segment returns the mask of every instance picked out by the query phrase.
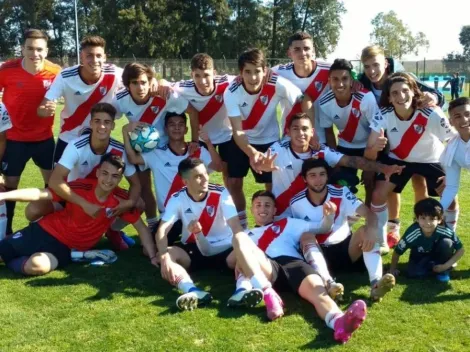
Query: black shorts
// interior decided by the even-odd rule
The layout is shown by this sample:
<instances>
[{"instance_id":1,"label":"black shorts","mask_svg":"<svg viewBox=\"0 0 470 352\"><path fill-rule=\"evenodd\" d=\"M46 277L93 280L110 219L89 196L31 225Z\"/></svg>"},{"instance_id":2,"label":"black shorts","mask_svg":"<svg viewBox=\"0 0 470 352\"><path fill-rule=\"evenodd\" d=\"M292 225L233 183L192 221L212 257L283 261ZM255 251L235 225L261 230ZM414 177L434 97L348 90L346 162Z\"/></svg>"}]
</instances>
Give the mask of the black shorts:
<instances>
[{"instance_id":1,"label":"black shorts","mask_svg":"<svg viewBox=\"0 0 470 352\"><path fill-rule=\"evenodd\" d=\"M52 170L53 166L52 160L55 146L55 142L53 137L46 140L35 142L28 142L7 140L6 144L6 148L2 162L3 173L7 176L17 177L21 175L27 163L31 158L40 169L47 170Z\"/></svg>"},{"instance_id":2,"label":"black shorts","mask_svg":"<svg viewBox=\"0 0 470 352\"><path fill-rule=\"evenodd\" d=\"M60 159L68 143L58 138L55 148L53 156L53 161L54 165L59 162Z\"/></svg>"},{"instance_id":3,"label":"black shorts","mask_svg":"<svg viewBox=\"0 0 470 352\"><path fill-rule=\"evenodd\" d=\"M283 291L288 291L290 289L296 293L297 293L303 280L308 276L313 274L317 274L311 265L310 265L303 260L298 258L287 256L281 256L273 258L269 258L273 269L272 276L272 283L276 290Z\"/></svg>"},{"instance_id":4,"label":"black shorts","mask_svg":"<svg viewBox=\"0 0 470 352\"><path fill-rule=\"evenodd\" d=\"M365 148L346 148L348 147L337 146L336 150L344 155L353 156L363 157L364 155ZM346 167L340 167L341 170L352 174L356 176L357 176L358 169L354 168Z\"/></svg>"},{"instance_id":5,"label":"black shorts","mask_svg":"<svg viewBox=\"0 0 470 352\"><path fill-rule=\"evenodd\" d=\"M213 144L218 153L223 161L227 163L230 159L231 157L230 153L231 147L231 140L229 140L229 141L216 144ZM200 145L207 149L207 145L204 141L199 141Z\"/></svg>"},{"instance_id":6,"label":"black shorts","mask_svg":"<svg viewBox=\"0 0 470 352\"><path fill-rule=\"evenodd\" d=\"M251 169L249 158L238 146L232 137L229 148L230 161L228 164L228 176L234 178L243 178L247 176L249 168L251 170L257 184L258 183L272 183L272 172L264 172L261 174L256 173L253 169ZM266 144L251 144L255 149L263 153L267 151L274 142Z\"/></svg>"},{"instance_id":7,"label":"black shorts","mask_svg":"<svg viewBox=\"0 0 470 352\"><path fill-rule=\"evenodd\" d=\"M71 250L64 244L51 235L40 226L36 221L26 227L16 232L11 236L1 241L0 242L0 256L6 264L7 263L16 258L24 256L30 256L36 253L49 253L53 255L57 258L59 267L63 267L71 262Z\"/></svg>"},{"instance_id":8,"label":"black shorts","mask_svg":"<svg viewBox=\"0 0 470 352\"><path fill-rule=\"evenodd\" d=\"M332 273L340 271L347 272L361 272L366 270L364 262L361 255L354 263L349 254L349 247L352 236L352 234L345 239L341 242L332 245L326 246L321 246L322 251L327 264L330 271Z\"/></svg>"},{"instance_id":9,"label":"black shorts","mask_svg":"<svg viewBox=\"0 0 470 352\"><path fill-rule=\"evenodd\" d=\"M416 174L423 176L426 180L428 193L430 196L437 197L438 195L435 189L438 185L438 178L445 175L444 171L440 163L412 163L399 160L388 157L382 159L382 163L389 165L403 165L407 166L403 170L400 175L394 174L390 177L390 182L395 184L395 189L392 191L399 194L405 187L413 175ZM376 178L378 180L385 180L384 174L378 174Z\"/></svg>"},{"instance_id":10,"label":"black shorts","mask_svg":"<svg viewBox=\"0 0 470 352\"><path fill-rule=\"evenodd\" d=\"M177 242L180 242L182 231L182 224L181 220L177 220L172 226L167 236L168 243L168 247L173 245ZM153 236L152 237L155 242L155 237L156 233L161 221L161 218L153 227L151 231L151 232Z\"/></svg>"},{"instance_id":11,"label":"black shorts","mask_svg":"<svg viewBox=\"0 0 470 352\"><path fill-rule=\"evenodd\" d=\"M232 247L218 254L211 256L204 256L200 251L195 242L186 244L179 242L174 244L176 246L183 249L189 256L191 261L190 267L189 271L195 271L209 269L215 269L219 271L229 271L226 260L228 256L232 251Z\"/></svg>"}]
</instances>

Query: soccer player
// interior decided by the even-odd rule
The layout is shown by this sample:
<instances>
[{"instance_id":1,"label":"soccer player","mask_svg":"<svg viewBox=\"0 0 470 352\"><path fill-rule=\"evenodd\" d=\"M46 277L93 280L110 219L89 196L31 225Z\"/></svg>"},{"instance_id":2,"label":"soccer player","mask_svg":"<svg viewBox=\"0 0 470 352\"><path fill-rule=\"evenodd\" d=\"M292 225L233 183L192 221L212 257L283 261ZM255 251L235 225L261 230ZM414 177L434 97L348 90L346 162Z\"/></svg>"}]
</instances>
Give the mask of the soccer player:
<instances>
[{"instance_id":1,"label":"soccer player","mask_svg":"<svg viewBox=\"0 0 470 352\"><path fill-rule=\"evenodd\" d=\"M415 204L414 208L415 222L408 228L396 247L395 247L390 268L390 272L396 275L400 272L396 269L400 257L409 249L411 249L408 265L408 276L412 278L422 278L434 273L437 279L442 282L446 282L450 281L449 271L452 267L464 254L463 244L453 230L446 226L444 222L444 210L441 204L435 199L431 198L427 198Z\"/></svg>"},{"instance_id":2,"label":"soccer player","mask_svg":"<svg viewBox=\"0 0 470 352\"><path fill-rule=\"evenodd\" d=\"M345 155L321 144L320 149L315 150L309 145L309 141L312 137L314 132L309 117L303 113L297 113L291 118L287 127L287 135L291 139L274 143L270 148L266 156L257 165L257 169L268 172L272 170L273 188L273 192L276 198L277 219L285 217L292 216L290 212L289 205L292 198L299 192L305 189L305 182L301 174L301 170L304 160L312 158L323 158L331 168L339 166L384 173L390 175L401 171L402 167L373 163L362 157Z\"/></svg>"},{"instance_id":3,"label":"soccer player","mask_svg":"<svg viewBox=\"0 0 470 352\"><path fill-rule=\"evenodd\" d=\"M157 197L158 209L161 217L170 198L173 194L181 190L184 186L183 180L178 173L178 166L181 161L189 157L198 158L202 160L207 169L221 171L221 163L220 158L210 140L206 139L206 142L209 149L202 147L198 148L193 154L189 154L189 145L185 142L184 137L188 130L187 125L187 118L184 113L180 114L169 112L164 116L165 133L169 139L167 143L147 153L138 153L130 146L129 132L135 129L134 124L128 124L123 127L123 138L127 156L132 164L139 165L141 169L150 170L154 177L154 186ZM173 244L175 240L179 239L181 232L181 220L172 227L168 236L169 244ZM158 220L151 231L154 235L158 226Z\"/></svg>"},{"instance_id":4,"label":"soccer player","mask_svg":"<svg viewBox=\"0 0 470 352\"><path fill-rule=\"evenodd\" d=\"M81 179L67 183L68 187L81 197L98 209L94 217L86 213L79 205L68 202L50 188L42 189L33 188L16 190L0 194L0 200L13 199L26 202L42 200L55 201L66 201L66 205L63 211L48 214L39 220L18 231L8 238L0 241L0 257L11 271L28 275L43 275L58 268L68 265L71 261L71 249L86 251L94 247L106 230L114 220L113 210L119 203L124 195L120 191L118 198L116 191L125 169L126 165L120 156L109 153L102 156L99 166L95 171L96 179ZM149 232L136 210L124 212L121 217L132 223L148 253L152 253L151 263L156 266L156 249Z\"/></svg>"},{"instance_id":5,"label":"soccer player","mask_svg":"<svg viewBox=\"0 0 470 352\"><path fill-rule=\"evenodd\" d=\"M241 271L237 279L237 285L239 289L229 300L229 306L237 306L244 303L250 306L256 305L264 295L269 320L274 320L283 315L283 305L281 299L271 286L283 288L288 285L290 289L298 294L314 306L318 314L334 332L335 340L344 343L350 339L351 335L362 323L366 316L366 303L360 300L354 302L344 314L328 294L327 285L322 275L325 271L329 275L325 259L316 245L311 243L311 254L315 246L315 268L308 264L299 252L301 239L305 236L314 236L308 231L330 231L336 208L333 203L325 202L323 206L324 218L315 224L298 219L287 218L274 222L275 207L274 196L270 191L258 191L253 195L252 204L252 211L257 227L243 233L234 234L233 245L237 268Z\"/></svg>"},{"instance_id":6,"label":"soccer player","mask_svg":"<svg viewBox=\"0 0 470 352\"><path fill-rule=\"evenodd\" d=\"M12 127L12 125L10 117L5 105L4 104L0 102L0 161L1 159L2 161L5 150L7 141L6 132L8 130Z\"/></svg>"},{"instance_id":7,"label":"soccer player","mask_svg":"<svg viewBox=\"0 0 470 352\"><path fill-rule=\"evenodd\" d=\"M196 53L191 60L191 80L182 81L173 85L173 89L189 101L191 106L198 111L198 117L197 126L201 126L202 130L207 133L209 138L217 150L223 162L223 174L225 186L227 185L228 169L227 164L231 157L230 152L230 147L232 135L232 129L224 102L224 92L235 78L235 76L227 75L216 75L213 59L207 53Z\"/></svg>"},{"instance_id":8,"label":"soccer player","mask_svg":"<svg viewBox=\"0 0 470 352\"><path fill-rule=\"evenodd\" d=\"M126 164L126 168L123 173L130 185L129 195L128 199L123 199L113 210L113 216L119 215L131 209L137 205L140 195L140 186L139 179L134 166L128 163L123 144L111 138L111 133L115 126L116 109L110 103L97 103L91 110L91 119L89 123L91 134L84 135L70 142L65 149L51 176L49 187L62 198L69 202L81 207L86 214L93 216L99 211L100 207L88 201L66 184L77 179L96 178L96 169L99 164L101 156L107 153L111 153L121 156ZM26 209L26 216L30 221L34 221L60 207L49 200L43 200L39 202L31 202ZM121 237L120 229L124 224L117 223L105 233L117 251L129 248Z\"/></svg>"},{"instance_id":9,"label":"soccer player","mask_svg":"<svg viewBox=\"0 0 470 352\"><path fill-rule=\"evenodd\" d=\"M470 98L465 97L461 97L450 102L448 111L450 119L450 123L459 134L450 139L444 151L441 155L440 162L446 175L445 180L442 184L443 190L441 197L441 202L442 206L446 212L452 214L453 211L449 209L458 192L460 180L461 168L470 169L470 151L467 145L470 138ZM455 213L453 221L446 219L447 225L455 231L457 217Z\"/></svg>"},{"instance_id":10,"label":"soccer player","mask_svg":"<svg viewBox=\"0 0 470 352\"><path fill-rule=\"evenodd\" d=\"M7 143L3 156L2 167L5 178L5 185L8 191L17 188L23 171L27 162L32 158L34 162L39 168L45 184L47 185L53 167L52 160L55 144L52 129L54 118L55 110L51 110L44 118L40 118L36 112L37 107L43 99L53 80L60 71L60 67L46 60L48 49L48 36L43 32L36 29L30 29L25 32L21 58L5 62L0 68L0 92L3 88L3 102L10 115L13 127L6 133ZM11 234L15 205L15 201L7 201L7 234Z\"/></svg>"},{"instance_id":11,"label":"soccer player","mask_svg":"<svg viewBox=\"0 0 470 352\"><path fill-rule=\"evenodd\" d=\"M238 67L240 71L240 78L232 82L224 94L224 100L233 130L233 140L230 147L231 160L228 164L228 187L233 198L243 227L246 228L246 203L243 191L243 180L251 167L257 183L264 183L267 189L271 188L271 173L258 173L250 166L257 163L272 144L279 139L279 127L276 109L281 100L285 100L292 105L303 100L303 96L300 90L291 83L275 74L263 85L266 66L264 55L258 48L243 52L238 60Z\"/></svg>"},{"instance_id":12,"label":"soccer player","mask_svg":"<svg viewBox=\"0 0 470 352\"><path fill-rule=\"evenodd\" d=\"M197 288L186 270L196 271L202 268L220 268L227 267L227 257L231 250L232 235L242 231L237 212L231 197L225 188L209 183L209 176L202 160L195 158L186 158L179 163L178 173L186 187L171 196L167 204L156 234L156 240L162 277L172 285L176 286L183 294L177 298L176 304L181 309L193 309L200 305L208 304L212 299L211 294ZM181 243L168 248L167 235L177 220L182 220L182 234Z\"/></svg>"},{"instance_id":13,"label":"soccer player","mask_svg":"<svg viewBox=\"0 0 470 352\"><path fill-rule=\"evenodd\" d=\"M125 87L116 94L113 104L118 109L117 118L124 114L130 122L141 122L155 127L160 135L160 145L165 145L168 141L168 137L165 132L165 115L170 111L179 114L183 113L188 107L188 101L172 91L165 99L159 96L151 96L150 91L150 83L154 77L154 72L151 67L138 63L130 63L125 66L122 78ZM138 172L139 179L141 184L141 196L145 204L145 211L149 228L153 230L158 220L156 201L151 186L151 177L150 170Z\"/></svg>"},{"instance_id":14,"label":"soccer player","mask_svg":"<svg viewBox=\"0 0 470 352\"><path fill-rule=\"evenodd\" d=\"M306 189L292 198L290 205L293 217L309 221L317 222L323 218L323 202L328 201L334 203L336 207L335 220L331 231L316 235L316 240L320 245L329 267L333 273L338 270L355 271L364 269L364 264L368 273L371 286L370 296L373 301L380 301L386 293L390 291L395 285L395 277L390 274L383 275L382 261L377 240L377 216L366 206L346 187L341 187L327 184L329 175L328 165L324 159L308 159L303 163L301 173L307 185ZM346 217L359 215L365 218L365 225L352 232ZM302 244L302 252L307 260L316 249L305 240Z\"/></svg>"},{"instance_id":15,"label":"soccer player","mask_svg":"<svg viewBox=\"0 0 470 352\"><path fill-rule=\"evenodd\" d=\"M426 179L429 195L438 196L436 189L444 171L439 163L439 159L444 149L443 142L452 137L453 133L446 117L439 107L431 108L419 108L421 100L425 98L411 75L404 73L394 73L387 78L381 95L382 116L377 115L371 126L372 132L369 138L365 154L370 160L375 160L388 141L391 150L381 161L387 164L396 164L405 166L402 173L398 175L392 175L388 181L380 173L376 178L376 185L372 197L371 210L377 214L381 241L383 246L387 246L386 233L386 226L388 217L387 206L387 196L392 192L400 193L414 174L420 175ZM455 223L458 213L457 201L454 201L449 209L455 212L445 212L446 222ZM385 131L388 138L384 137Z\"/></svg>"},{"instance_id":16,"label":"soccer player","mask_svg":"<svg viewBox=\"0 0 470 352\"><path fill-rule=\"evenodd\" d=\"M338 145L334 144L328 146L346 155L353 156L363 156L370 132L370 128L374 115L380 115L380 110L377 104L373 93L363 90L353 93L352 88L353 79L352 74L353 67L350 62L344 59L336 59L329 69L329 83L331 90L322 96L319 101L319 116L320 126L326 128L332 128L333 124L338 130ZM365 182L366 196L366 204L370 204L370 200L373 188L373 183L369 182ZM357 174L357 168L342 167L340 172L351 174L355 179ZM376 172L370 171L362 174L364 179L373 180Z\"/></svg>"}]
</instances>

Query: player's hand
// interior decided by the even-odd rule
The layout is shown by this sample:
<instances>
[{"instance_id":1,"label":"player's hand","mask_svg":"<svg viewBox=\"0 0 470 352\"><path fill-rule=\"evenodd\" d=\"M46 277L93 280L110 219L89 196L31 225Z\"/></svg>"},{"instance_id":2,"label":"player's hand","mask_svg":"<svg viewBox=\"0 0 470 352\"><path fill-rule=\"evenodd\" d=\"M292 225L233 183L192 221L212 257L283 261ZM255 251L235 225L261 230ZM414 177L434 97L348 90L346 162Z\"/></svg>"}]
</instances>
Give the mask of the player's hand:
<instances>
[{"instance_id":1,"label":"player's hand","mask_svg":"<svg viewBox=\"0 0 470 352\"><path fill-rule=\"evenodd\" d=\"M277 158L277 154L276 153L272 153L270 149L268 149L268 150L264 155L264 156L255 166L256 169L266 172L270 172L272 171L279 170L279 167L275 165L275 159Z\"/></svg>"},{"instance_id":2,"label":"player's hand","mask_svg":"<svg viewBox=\"0 0 470 352\"><path fill-rule=\"evenodd\" d=\"M442 196L442 194L445 188L446 184L446 177L444 176L442 176L438 178L437 181L438 186L435 189L436 193L440 196Z\"/></svg>"},{"instance_id":3,"label":"player's hand","mask_svg":"<svg viewBox=\"0 0 470 352\"><path fill-rule=\"evenodd\" d=\"M170 284L174 285L176 281L177 273L177 268L169 255L170 254L166 254L161 260L161 272L162 278L169 282Z\"/></svg>"},{"instance_id":4,"label":"player's hand","mask_svg":"<svg viewBox=\"0 0 470 352\"><path fill-rule=\"evenodd\" d=\"M388 140L385 136L385 133L383 128L381 128L379 134L379 138L378 136L374 144L371 149L376 152L380 152L381 151L386 147Z\"/></svg>"},{"instance_id":5,"label":"player's hand","mask_svg":"<svg viewBox=\"0 0 470 352\"><path fill-rule=\"evenodd\" d=\"M259 174L260 174L263 172L260 166L261 166L264 158L264 154L258 151L254 151L252 155L249 157L250 161L250 165L255 172Z\"/></svg>"},{"instance_id":6,"label":"player's hand","mask_svg":"<svg viewBox=\"0 0 470 352\"><path fill-rule=\"evenodd\" d=\"M378 229L373 229L367 226L361 243L360 246L363 252L367 252L371 251L374 247L376 243L377 237L376 233Z\"/></svg>"},{"instance_id":7,"label":"player's hand","mask_svg":"<svg viewBox=\"0 0 470 352\"><path fill-rule=\"evenodd\" d=\"M200 147L199 143L195 141L192 141L188 143L188 155L191 156L197 151Z\"/></svg>"},{"instance_id":8,"label":"player's hand","mask_svg":"<svg viewBox=\"0 0 470 352\"><path fill-rule=\"evenodd\" d=\"M363 184L366 190L367 189L373 189L375 180L375 172L373 171L363 171L361 177L361 184Z\"/></svg>"},{"instance_id":9,"label":"player's hand","mask_svg":"<svg viewBox=\"0 0 470 352\"><path fill-rule=\"evenodd\" d=\"M155 256L151 258L150 261L153 266L158 267L159 267L159 261L157 256Z\"/></svg>"},{"instance_id":10,"label":"player's hand","mask_svg":"<svg viewBox=\"0 0 470 352\"><path fill-rule=\"evenodd\" d=\"M422 101L422 102L418 108L425 108L436 107L438 103L438 99L437 98L433 93L429 92L423 92L424 98Z\"/></svg>"},{"instance_id":11,"label":"player's hand","mask_svg":"<svg viewBox=\"0 0 470 352\"><path fill-rule=\"evenodd\" d=\"M81 205L82 208L84 212L88 215L93 218L96 218L100 212L100 211L104 208L100 206L95 204L90 203L85 201L85 203Z\"/></svg>"},{"instance_id":12,"label":"player's hand","mask_svg":"<svg viewBox=\"0 0 470 352\"><path fill-rule=\"evenodd\" d=\"M136 122L131 122L123 126L123 131L128 132L138 131L142 130L145 126L148 126L148 124L144 122L138 121L134 121Z\"/></svg>"},{"instance_id":13,"label":"player's hand","mask_svg":"<svg viewBox=\"0 0 470 352\"><path fill-rule=\"evenodd\" d=\"M193 233L196 234L200 232L202 232L202 227L199 221L197 220L191 220L189 223L187 228L189 233Z\"/></svg>"},{"instance_id":14,"label":"player's hand","mask_svg":"<svg viewBox=\"0 0 470 352\"><path fill-rule=\"evenodd\" d=\"M317 135L315 131L309 142L310 147L314 150L320 150L321 146L318 135Z\"/></svg>"},{"instance_id":15,"label":"player's hand","mask_svg":"<svg viewBox=\"0 0 470 352\"><path fill-rule=\"evenodd\" d=\"M57 106L56 102L52 100L48 100L44 106L43 108L45 116L51 116L55 115L56 110Z\"/></svg>"},{"instance_id":16,"label":"player's hand","mask_svg":"<svg viewBox=\"0 0 470 352\"><path fill-rule=\"evenodd\" d=\"M386 181L389 181L391 176L394 174L401 174L401 173L405 167L404 165L400 166L401 165L391 165L381 164L380 172L384 174L385 176Z\"/></svg>"},{"instance_id":17,"label":"player's hand","mask_svg":"<svg viewBox=\"0 0 470 352\"><path fill-rule=\"evenodd\" d=\"M325 201L323 205L323 216L326 217L328 216L336 213L337 208L336 204L330 201Z\"/></svg>"},{"instance_id":18,"label":"player's hand","mask_svg":"<svg viewBox=\"0 0 470 352\"><path fill-rule=\"evenodd\" d=\"M210 140L207 132L203 129L202 125L199 125L199 139L206 143L210 143Z\"/></svg>"},{"instance_id":19,"label":"player's hand","mask_svg":"<svg viewBox=\"0 0 470 352\"><path fill-rule=\"evenodd\" d=\"M116 217L126 212L131 210L135 205L133 201L129 199L119 199L119 204L115 207L113 208L111 213L110 213L109 217Z\"/></svg>"},{"instance_id":20,"label":"player's hand","mask_svg":"<svg viewBox=\"0 0 470 352\"><path fill-rule=\"evenodd\" d=\"M436 273L440 273L445 271L449 269L443 264L439 264L434 266L433 267L433 271Z\"/></svg>"},{"instance_id":21,"label":"player's hand","mask_svg":"<svg viewBox=\"0 0 470 352\"><path fill-rule=\"evenodd\" d=\"M150 83L150 96L155 97L153 96L158 96L166 100L171 93L172 89L167 81L163 79L158 80L154 77Z\"/></svg>"},{"instance_id":22,"label":"player's hand","mask_svg":"<svg viewBox=\"0 0 470 352\"><path fill-rule=\"evenodd\" d=\"M354 93L356 93L360 91L364 88L364 86L361 82L357 80L353 80L351 88L351 92Z\"/></svg>"}]
</instances>

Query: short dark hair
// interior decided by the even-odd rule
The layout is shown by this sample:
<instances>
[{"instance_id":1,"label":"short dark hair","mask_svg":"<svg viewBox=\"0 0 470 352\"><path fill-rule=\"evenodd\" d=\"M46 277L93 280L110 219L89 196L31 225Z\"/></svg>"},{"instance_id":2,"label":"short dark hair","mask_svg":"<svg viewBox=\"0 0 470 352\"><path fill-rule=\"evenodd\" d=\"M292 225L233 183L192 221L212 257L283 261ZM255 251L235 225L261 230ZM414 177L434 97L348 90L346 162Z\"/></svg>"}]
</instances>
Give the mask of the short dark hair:
<instances>
[{"instance_id":1,"label":"short dark hair","mask_svg":"<svg viewBox=\"0 0 470 352\"><path fill-rule=\"evenodd\" d=\"M424 95L418 86L414 77L408 73L402 72L395 72L387 77L383 87L379 103L380 107L393 107L393 104L389 100L392 85L396 83L404 83L408 85L410 89L414 94L412 101L412 107L415 108L422 105L424 99Z\"/></svg>"},{"instance_id":2,"label":"short dark hair","mask_svg":"<svg viewBox=\"0 0 470 352\"><path fill-rule=\"evenodd\" d=\"M41 30L37 29L27 29L24 33L24 41L26 41L28 39L42 39L48 42L48 38L49 39L46 33Z\"/></svg>"},{"instance_id":3,"label":"short dark hair","mask_svg":"<svg viewBox=\"0 0 470 352\"><path fill-rule=\"evenodd\" d=\"M193 169L202 164L204 164L202 160L198 158L193 158L189 157L184 159L179 163L178 168L178 175L183 178L185 178L188 173L189 172Z\"/></svg>"},{"instance_id":4,"label":"short dark hair","mask_svg":"<svg viewBox=\"0 0 470 352\"><path fill-rule=\"evenodd\" d=\"M310 123L311 125L311 121L310 118L306 113L300 112L291 116L290 120L288 122L287 128L289 128L290 129L294 121L304 119L308 120Z\"/></svg>"},{"instance_id":5,"label":"short dark hair","mask_svg":"<svg viewBox=\"0 0 470 352\"><path fill-rule=\"evenodd\" d=\"M310 34L306 32L302 31L299 31L295 33L288 38L288 46L290 47L294 41L310 39L313 43L313 40Z\"/></svg>"},{"instance_id":6,"label":"short dark hair","mask_svg":"<svg viewBox=\"0 0 470 352\"><path fill-rule=\"evenodd\" d=\"M118 155L111 153L106 153L101 157L99 165L101 166L103 163L107 162L114 166L119 170L120 170L122 174L124 173L125 169L126 166L123 158L119 155Z\"/></svg>"},{"instance_id":7,"label":"short dark hair","mask_svg":"<svg viewBox=\"0 0 470 352\"><path fill-rule=\"evenodd\" d=\"M191 71L193 71L197 69L205 70L210 69L214 69L214 62L212 57L205 53L197 53L192 57L190 65L191 69Z\"/></svg>"},{"instance_id":8,"label":"short dark hair","mask_svg":"<svg viewBox=\"0 0 470 352\"><path fill-rule=\"evenodd\" d=\"M250 49L245 51L239 56L238 63L238 67L240 71L242 71L247 63L252 64L258 67L262 67L265 68L266 66L266 62L265 57L263 53L260 49L254 48L255 49Z\"/></svg>"},{"instance_id":9,"label":"short dark hair","mask_svg":"<svg viewBox=\"0 0 470 352\"><path fill-rule=\"evenodd\" d=\"M322 158L311 158L306 160L305 160L302 165L301 173L302 177L306 177L308 171L315 168L324 167L327 172L329 178L330 172L330 168L327 162Z\"/></svg>"},{"instance_id":10,"label":"short dark hair","mask_svg":"<svg viewBox=\"0 0 470 352\"><path fill-rule=\"evenodd\" d=\"M100 102L102 103L98 103L93 106L90 113L91 117L92 117L97 113L102 113L100 112L106 113L114 120L116 116L117 112L115 107L111 104L110 103Z\"/></svg>"},{"instance_id":11,"label":"short dark hair","mask_svg":"<svg viewBox=\"0 0 470 352\"><path fill-rule=\"evenodd\" d=\"M254 202L256 198L263 197L268 197L272 199L275 204L276 200L276 199L274 195L271 191L265 190L257 190L252 196L252 203Z\"/></svg>"},{"instance_id":12,"label":"short dark hair","mask_svg":"<svg viewBox=\"0 0 470 352\"><path fill-rule=\"evenodd\" d=\"M185 125L187 122L187 116L184 112L180 114L179 114L175 112L170 112L172 111L165 113L164 122L164 126L167 127L168 123L170 118L175 117L180 117L184 119Z\"/></svg>"},{"instance_id":13,"label":"short dark hair","mask_svg":"<svg viewBox=\"0 0 470 352\"><path fill-rule=\"evenodd\" d=\"M102 47L104 50L106 46L106 43L105 39L99 36L85 36L80 43L80 50L82 50L89 47Z\"/></svg>"},{"instance_id":14,"label":"short dark hair","mask_svg":"<svg viewBox=\"0 0 470 352\"><path fill-rule=\"evenodd\" d=\"M351 62L345 59L335 59L333 63L330 67L329 71L330 75L332 71L339 70L345 70L351 73L353 69Z\"/></svg>"},{"instance_id":15,"label":"short dark hair","mask_svg":"<svg viewBox=\"0 0 470 352\"><path fill-rule=\"evenodd\" d=\"M126 65L123 70L122 79L124 86L128 88L131 81L136 79L142 75L146 75L149 81L150 82L154 76L154 71L150 66L143 64L134 62Z\"/></svg>"},{"instance_id":16,"label":"short dark hair","mask_svg":"<svg viewBox=\"0 0 470 352\"><path fill-rule=\"evenodd\" d=\"M449 103L448 112L450 116L450 114L452 110L459 106L466 105L470 105L470 98L468 97L460 97L458 98L453 100Z\"/></svg>"},{"instance_id":17,"label":"short dark hair","mask_svg":"<svg viewBox=\"0 0 470 352\"><path fill-rule=\"evenodd\" d=\"M414 209L414 214L417 221L419 216L425 216L436 217L441 222L444 218L444 210L440 202L433 198L426 198L419 201L415 204Z\"/></svg>"}]
</instances>

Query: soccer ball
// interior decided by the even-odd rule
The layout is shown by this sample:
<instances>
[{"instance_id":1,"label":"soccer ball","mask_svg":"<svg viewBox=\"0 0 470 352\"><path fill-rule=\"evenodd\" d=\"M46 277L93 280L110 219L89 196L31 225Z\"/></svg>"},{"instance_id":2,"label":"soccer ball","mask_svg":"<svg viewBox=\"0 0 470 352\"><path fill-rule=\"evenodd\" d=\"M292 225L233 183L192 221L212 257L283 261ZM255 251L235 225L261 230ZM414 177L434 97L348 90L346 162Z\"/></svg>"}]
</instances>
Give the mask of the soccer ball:
<instances>
[{"instance_id":1,"label":"soccer ball","mask_svg":"<svg viewBox=\"0 0 470 352\"><path fill-rule=\"evenodd\" d=\"M130 144L134 150L140 153L145 153L150 151L156 148L158 144L160 139L160 135L156 128L152 126L145 126L140 130L136 130L129 132Z\"/></svg>"}]
</instances>

